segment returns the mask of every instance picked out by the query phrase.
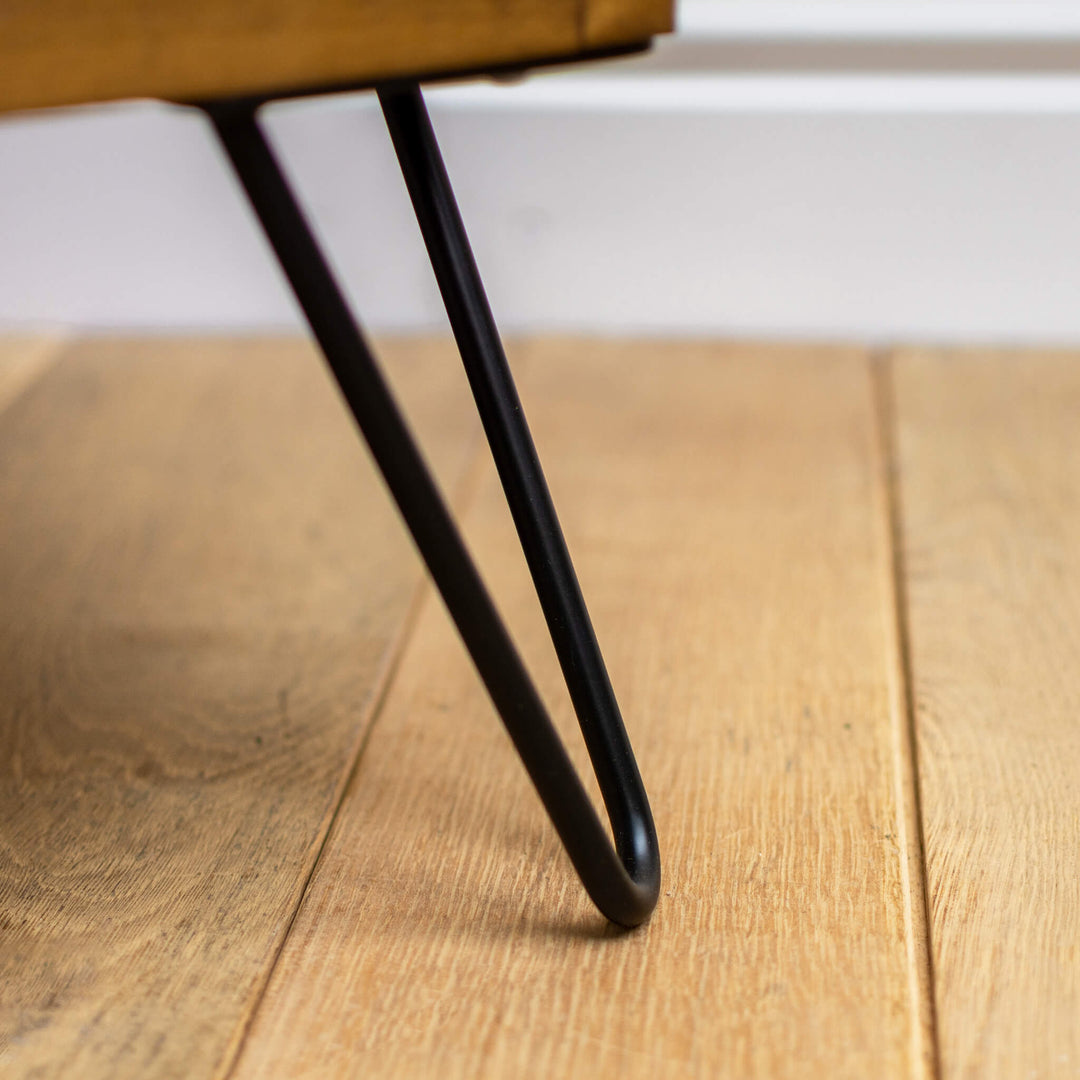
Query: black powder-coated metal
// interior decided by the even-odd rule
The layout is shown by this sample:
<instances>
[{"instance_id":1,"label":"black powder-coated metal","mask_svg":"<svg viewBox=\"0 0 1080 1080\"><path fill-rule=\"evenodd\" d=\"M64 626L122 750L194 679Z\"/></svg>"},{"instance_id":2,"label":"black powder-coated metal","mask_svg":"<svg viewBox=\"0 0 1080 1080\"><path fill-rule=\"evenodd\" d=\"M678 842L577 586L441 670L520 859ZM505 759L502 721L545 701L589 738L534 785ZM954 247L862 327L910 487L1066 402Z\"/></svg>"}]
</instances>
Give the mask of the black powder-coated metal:
<instances>
[{"instance_id":1,"label":"black powder-coated metal","mask_svg":"<svg viewBox=\"0 0 1080 1080\"><path fill-rule=\"evenodd\" d=\"M599 820L366 343L260 129L251 102L205 107L340 387L491 698L590 897L608 920L629 928L642 923L652 911L659 895L660 867L658 845L649 805L521 408L418 88L383 89L380 96L505 490L597 776L616 840L613 848Z\"/></svg>"}]
</instances>

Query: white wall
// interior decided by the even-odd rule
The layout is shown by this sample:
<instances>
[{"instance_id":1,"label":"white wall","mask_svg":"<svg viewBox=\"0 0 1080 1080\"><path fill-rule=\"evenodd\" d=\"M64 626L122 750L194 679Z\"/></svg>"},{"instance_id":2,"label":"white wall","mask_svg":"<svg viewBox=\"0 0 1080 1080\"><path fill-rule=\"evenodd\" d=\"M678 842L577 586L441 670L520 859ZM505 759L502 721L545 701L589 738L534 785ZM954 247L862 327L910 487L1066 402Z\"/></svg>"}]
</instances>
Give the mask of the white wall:
<instances>
[{"instance_id":1,"label":"white wall","mask_svg":"<svg viewBox=\"0 0 1080 1080\"><path fill-rule=\"evenodd\" d=\"M517 86L467 86L433 90L428 99L497 315L506 329L911 339L1080 341L1080 5L1011 0L951 3L946 0L699 0L682 8L688 31L645 60L537 77ZM273 327L293 324L296 312L203 122L194 113L145 103L5 119L0 125L0 327L63 323L80 326ZM369 96L276 106L267 122L364 318L374 328L419 329L440 325L441 309L381 121Z\"/></svg>"}]
</instances>

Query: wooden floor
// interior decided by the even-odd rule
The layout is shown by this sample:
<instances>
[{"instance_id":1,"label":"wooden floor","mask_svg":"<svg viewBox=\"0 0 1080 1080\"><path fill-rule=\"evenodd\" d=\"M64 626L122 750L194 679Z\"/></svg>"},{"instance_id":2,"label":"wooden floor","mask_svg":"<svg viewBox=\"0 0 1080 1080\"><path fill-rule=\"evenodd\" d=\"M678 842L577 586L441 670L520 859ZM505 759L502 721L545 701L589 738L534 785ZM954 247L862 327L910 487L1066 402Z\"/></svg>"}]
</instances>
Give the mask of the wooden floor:
<instances>
[{"instance_id":1,"label":"wooden floor","mask_svg":"<svg viewBox=\"0 0 1080 1080\"><path fill-rule=\"evenodd\" d=\"M614 932L590 907L315 355L297 340L19 340L0 342L0 1077L859 1077L1078 1077L1080 1059L1080 355L922 350L873 355L856 348L550 341L521 343L510 356L657 816L666 880L654 919L637 933ZM521 557L450 346L399 340L383 347L391 376L578 764L587 764Z\"/></svg>"}]
</instances>

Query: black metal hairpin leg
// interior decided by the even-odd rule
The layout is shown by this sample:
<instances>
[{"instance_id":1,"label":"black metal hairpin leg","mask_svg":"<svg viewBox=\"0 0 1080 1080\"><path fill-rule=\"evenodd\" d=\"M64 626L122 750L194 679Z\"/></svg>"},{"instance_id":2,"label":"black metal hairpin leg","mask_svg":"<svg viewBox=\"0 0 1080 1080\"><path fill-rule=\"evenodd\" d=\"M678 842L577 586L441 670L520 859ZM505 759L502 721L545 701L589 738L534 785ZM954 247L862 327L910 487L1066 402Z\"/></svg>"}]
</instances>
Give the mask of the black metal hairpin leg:
<instances>
[{"instance_id":1,"label":"black metal hairpin leg","mask_svg":"<svg viewBox=\"0 0 1080 1080\"><path fill-rule=\"evenodd\" d=\"M655 906L661 884L658 845L648 801L486 299L418 87L381 89L380 99L494 457L592 761L616 841L612 847L363 338L259 128L252 104L205 106L338 383L511 738L590 897L608 919L627 928L644 922Z\"/></svg>"}]
</instances>

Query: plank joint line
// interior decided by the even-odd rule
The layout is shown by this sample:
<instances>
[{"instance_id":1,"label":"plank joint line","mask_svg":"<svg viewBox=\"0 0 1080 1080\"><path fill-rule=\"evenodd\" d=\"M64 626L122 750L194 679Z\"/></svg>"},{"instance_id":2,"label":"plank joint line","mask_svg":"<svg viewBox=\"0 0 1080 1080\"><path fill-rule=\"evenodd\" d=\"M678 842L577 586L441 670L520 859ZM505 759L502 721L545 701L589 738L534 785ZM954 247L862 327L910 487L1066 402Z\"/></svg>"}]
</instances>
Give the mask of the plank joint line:
<instances>
[{"instance_id":1,"label":"plank joint line","mask_svg":"<svg viewBox=\"0 0 1080 1080\"><path fill-rule=\"evenodd\" d=\"M929 1066L933 1080L942 1080L942 1066L936 1001L924 818L918 764L918 749L905 558L903 543L903 511L899 477L898 435L891 349L883 349L870 354L870 366L879 441L878 453L886 504L885 508L896 653L898 668L897 706L903 729L898 731L897 789L906 785L911 804L897 806L898 815L910 825L917 850L916 870L919 881L909 883L909 927L913 998L919 998L920 982L925 995L926 1027L930 1039ZM924 946L921 966L917 954L919 928L914 922L920 920ZM902 863L910 871L912 858L905 850ZM918 999L914 1002L916 1024L921 1011Z\"/></svg>"},{"instance_id":2,"label":"plank joint line","mask_svg":"<svg viewBox=\"0 0 1080 1080\"><path fill-rule=\"evenodd\" d=\"M233 1077L274 973L307 897L348 792L364 758L365 753L425 604L435 593L425 572L417 584L401 627L383 662L368 710L368 718L361 731L333 802L333 806L310 867L302 882L291 913L255 993L253 1002L223 1058L220 1076L227 1079ZM462 517L477 496L485 460L480 430L473 433L467 453L467 463L448 500Z\"/></svg>"}]
</instances>

